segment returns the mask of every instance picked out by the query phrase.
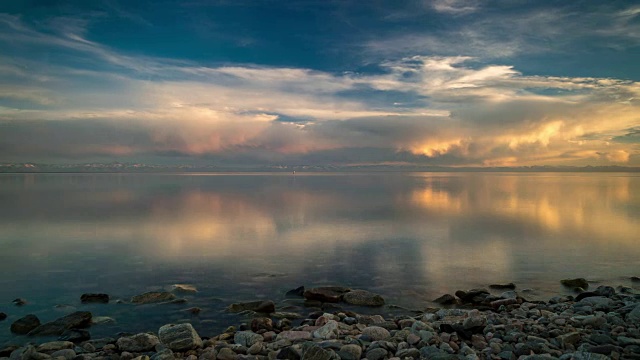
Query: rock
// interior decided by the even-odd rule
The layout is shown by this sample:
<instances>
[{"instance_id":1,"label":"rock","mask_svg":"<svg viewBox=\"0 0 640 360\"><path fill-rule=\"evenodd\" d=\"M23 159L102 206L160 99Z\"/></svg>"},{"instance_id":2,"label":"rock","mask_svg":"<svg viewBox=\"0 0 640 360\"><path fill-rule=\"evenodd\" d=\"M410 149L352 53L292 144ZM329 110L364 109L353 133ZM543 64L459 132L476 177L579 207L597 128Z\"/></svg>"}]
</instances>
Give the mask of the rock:
<instances>
[{"instance_id":1,"label":"rock","mask_svg":"<svg viewBox=\"0 0 640 360\"><path fill-rule=\"evenodd\" d=\"M329 287L320 287L314 288L304 291L303 296L308 300L318 300L316 301L335 303L341 301L344 294L352 290L344 287L332 286Z\"/></svg>"},{"instance_id":2,"label":"rock","mask_svg":"<svg viewBox=\"0 0 640 360\"><path fill-rule=\"evenodd\" d=\"M561 280L561 284L567 287L572 288L579 288L588 289L589 285L589 284L586 279L582 278L577 278L573 279L565 279Z\"/></svg>"},{"instance_id":3,"label":"rock","mask_svg":"<svg viewBox=\"0 0 640 360\"><path fill-rule=\"evenodd\" d=\"M17 298L12 301L13 304L17 306L22 306L28 303L27 302L25 299L21 298Z\"/></svg>"},{"instance_id":4,"label":"rock","mask_svg":"<svg viewBox=\"0 0 640 360\"><path fill-rule=\"evenodd\" d=\"M606 355L610 355L613 351L620 351L622 350L618 347L614 345L610 344L605 344L603 345L593 346L589 348L589 352Z\"/></svg>"},{"instance_id":5,"label":"rock","mask_svg":"<svg viewBox=\"0 0 640 360\"><path fill-rule=\"evenodd\" d=\"M464 291L456 291L455 295L460 298L463 303L480 303L485 300L489 293L486 289L473 289L466 292Z\"/></svg>"},{"instance_id":6,"label":"rock","mask_svg":"<svg viewBox=\"0 0 640 360\"><path fill-rule=\"evenodd\" d=\"M0 357L8 357L12 354L11 353L20 348L20 346L16 345L5 345L7 346L0 347Z\"/></svg>"},{"instance_id":7,"label":"rock","mask_svg":"<svg viewBox=\"0 0 640 360\"><path fill-rule=\"evenodd\" d=\"M164 349L159 351L155 354L151 356L150 360L174 360L175 356L172 350L166 348Z\"/></svg>"},{"instance_id":8,"label":"rock","mask_svg":"<svg viewBox=\"0 0 640 360\"><path fill-rule=\"evenodd\" d=\"M0 321L5 320L7 318L7 314L3 312L0 312Z\"/></svg>"},{"instance_id":9,"label":"rock","mask_svg":"<svg viewBox=\"0 0 640 360\"><path fill-rule=\"evenodd\" d=\"M265 301L260 300L256 301L231 304L227 309L227 311L235 313L245 311L252 311L260 313L271 313L275 312L275 303L269 300Z\"/></svg>"},{"instance_id":10,"label":"rock","mask_svg":"<svg viewBox=\"0 0 640 360\"><path fill-rule=\"evenodd\" d=\"M275 312L271 314L272 317L278 319L292 319L290 320L304 318L304 316L298 313L292 312Z\"/></svg>"},{"instance_id":11,"label":"rock","mask_svg":"<svg viewBox=\"0 0 640 360\"><path fill-rule=\"evenodd\" d=\"M234 336L234 343L239 344L246 347L249 347L258 342L262 342L264 339L262 335L254 333L250 331L238 331Z\"/></svg>"},{"instance_id":12,"label":"rock","mask_svg":"<svg viewBox=\"0 0 640 360\"><path fill-rule=\"evenodd\" d=\"M273 322L270 318L266 317L258 317L260 318L256 318L252 319L250 327L253 332L257 332L260 330L272 331L273 329Z\"/></svg>"},{"instance_id":13,"label":"rock","mask_svg":"<svg viewBox=\"0 0 640 360\"><path fill-rule=\"evenodd\" d=\"M632 311L627 314L626 318L627 322L636 324L640 323L640 304L638 304Z\"/></svg>"},{"instance_id":14,"label":"rock","mask_svg":"<svg viewBox=\"0 0 640 360\"><path fill-rule=\"evenodd\" d=\"M516 288L516 285L513 283L507 283L505 284L493 284L489 285L490 290L491 289L496 289L498 290L503 289L508 289L512 290Z\"/></svg>"},{"instance_id":15,"label":"rock","mask_svg":"<svg viewBox=\"0 0 640 360\"><path fill-rule=\"evenodd\" d=\"M276 357L276 359L295 360L300 360L300 354L290 347L285 347L279 351Z\"/></svg>"},{"instance_id":16,"label":"rock","mask_svg":"<svg viewBox=\"0 0 640 360\"><path fill-rule=\"evenodd\" d=\"M63 341L68 341L72 342L77 343L89 340L91 337L89 331L81 329L70 329L64 331L58 338L58 340Z\"/></svg>"},{"instance_id":17,"label":"rock","mask_svg":"<svg viewBox=\"0 0 640 360\"><path fill-rule=\"evenodd\" d=\"M318 338L326 340L338 338L338 322L334 320L329 320L327 323L316 330L312 334L314 338Z\"/></svg>"},{"instance_id":18,"label":"rock","mask_svg":"<svg viewBox=\"0 0 640 360\"><path fill-rule=\"evenodd\" d=\"M23 335L28 333L39 326L41 325L40 321L36 315L30 314L17 320L11 324L10 329L12 333Z\"/></svg>"},{"instance_id":19,"label":"rock","mask_svg":"<svg viewBox=\"0 0 640 360\"><path fill-rule=\"evenodd\" d=\"M29 336L62 335L66 330L78 328L84 328L91 325L92 315L90 312L84 311L77 311L60 318L59 318L52 322L46 323L39 326L28 333Z\"/></svg>"},{"instance_id":20,"label":"rock","mask_svg":"<svg viewBox=\"0 0 640 360\"><path fill-rule=\"evenodd\" d=\"M71 360L77 355L75 351L72 349L63 349L56 351L51 354L51 357L55 359L56 358L62 357L66 360Z\"/></svg>"},{"instance_id":21,"label":"rock","mask_svg":"<svg viewBox=\"0 0 640 360\"><path fill-rule=\"evenodd\" d=\"M54 342L50 342L44 343L38 346L37 349L38 352L52 352L64 349L73 349L75 346L75 344L71 342L67 341L52 341Z\"/></svg>"},{"instance_id":22,"label":"rock","mask_svg":"<svg viewBox=\"0 0 640 360\"><path fill-rule=\"evenodd\" d=\"M470 316L463 320L463 327L465 330L469 330L473 328L486 326L487 322L487 320L486 316L482 315L477 315L473 316Z\"/></svg>"},{"instance_id":23,"label":"rock","mask_svg":"<svg viewBox=\"0 0 640 360\"><path fill-rule=\"evenodd\" d=\"M390 332L386 329L382 327L376 326L370 326L366 328L362 331L362 335L366 335L374 341L384 340L390 337Z\"/></svg>"},{"instance_id":24,"label":"rock","mask_svg":"<svg viewBox=\"0 0 640 360\"><path fill-rule=\"evenodd\" d=\"M332 357L330 352L316 345L311 345L304 354L302 358L302 360L330 360Z\"/></svg>"},{"instance_id":25,"label":"rock","mask_svg":"<svg viewBox=\"0 0 640 360\"><path fill-rule=\"evenodd\" d=\"M180 324L167 324L159 328L158 335L160 342L173 351L182 351L189 350L201 347L203 343L199 335L190 323L184 323Z\"/></svg>"},{"instance_id":26,"label":"rock","mask_svg":"<svg viewBox=\"0 0 640 360\"><path fill-rule=\"evenodd\" d=\"M285 296L290 297L304 297L305 287L303 286L298 287L298 288L290 290L286 292Z\"/></svg>"},{"instance_id":27,"label":"rock","mask_svg":"<svg viewBox=\"0 0 640 360\"><path fill-rule=\"evenodd\" d=\"M575 301L580 301L585 298L590 297L599 296L599 294L595 292L586 291L579 294L575 297Z\"/></svg>"},{"instance_id":28,"label":"rock","mask_svg":"<svg viewBox=\"0 0 640 360\"><path fill-rule=\"evenodd\" d=\"M640 277L636 276L631 276L630 279L633 282L640 282Z\"/></svg>"},{"instance_id":29,"label":"rock","mask_svg":"<svg viewBox=\"0 0 640 360\"><path fill-rule=\"evenodd\" d=\"M362 353L362 349L359 345L353 344L346 344L348 345L343 345L340 349L338 355L344 360L359 360L361 357Z\"/></svg>"},{"instance_id":30,"label":"rock","mask_svg":"<svg viewBox=\"0 0 640 360\"><path fill-rule=\"evenodd\" d=\"M588 297L581 300L575 304L580 305L585 305L592 306L596 310L608 310L612 306L613 302L612 300L606 297L600 296L596 296L592 297Z\"/></svg>"},{"instance_id":31,"label":"rock","mask_svg":"<svg viewBox=\"0 0 640 360\"><path fill-rule=\"evenodd\" d=\"M377 348L367 351L366 355L367 359L372 360L382 360L386 357L388 353L386 349L380 348Z\"/></svg>"},{"instance_id":32,"label":"rock","mask_svg":"<svg viewBox=\"0 0 640 360\"><path fill-rule=\"evenodd\" d=\"M354 305L365 306L382 306L386 303L382 296L365 290L353 290L348 292L343 295L343 301L350 304Z\"/></svg>"},{"instance_id":33,"label":"rock","mask_svg":"<svg viewBox=\"0 0 640 360\"><path fill-rule=\"evenodd\" d=\"M640 339L631 338L631 337L622 336L618 336L617 339L618 343L622 346L625 347L631 345L635 345L640 346Z\"/></svg>"},{"instance_id":34,"label":"rock","mask_svg":"<svg viewBox=\"0 0 640 360\"><path fill-rule=\"evenodd\" d=\"M196 294L198 291L196 287L192 285L186 284L175 284L171 286L171 291L172 293L181 294Z\"/></svg>"},{"instance_id":35,"label":"rock","mask_svg":"<svg viewBox=\"0 0 640 360\"><path fill-rule=\"evenodd\" d=\"M561 345L565 347L570 344L572 345L577 343L581 340L581 336L579 332L572 332L565 334L561 335L558 337L561 344Z\"/></svg>"},{"instance_id":36,"label":"rock","mask_svg":"<svg viewBox=\"0 0 640 360\"><path fill-rule=\"evenodd\" d=\"M306 340L311 340L312 338L312 334L308 331L298 331L291 330L287 331L283 331L278 334L276 338L277 341L285 339L293 342L297 341Z\"/></svg>"},{"instance_id":37,"label":"rock","mask_svg":"<svg viewBox=\"0 0 640 360\"><path fill-rule=\"evenodd\" d=\"M598 287L594 292L600 296L610 297L614 295L615 295L616 292L614 288L610 286L598 286Z\"/></svg>"},{"instance_id":38,"label":"rock","mask_svg":"<svg viewBox=\"0 0 640 360\"><path fill-rule=\"evenodd\" d=\"M584 351L581 351L573 353L571 359L574 360L610 360L610 357L605 355L589 352Z\"/></svg>"},{"instance_id":39,"label":"rock","mask_svg":"<svg viewBox=\"0 0 640 360\"><path fill-rule=\"evenodd\" d=\"M453 295L447 294L445 294L433 300L433 302L434 302L441 305L449 305L454 304L458 301L456 299Z\"/></svg>"},{"instance_id":40,"label":"rock","mask_svg":"<svg viewBox=\"0 0 640 360\"><path fill-rule=\"evenodd\" d=\"M233 350L227 347L220 349L217 355L217 359L220 360L235 360L237 355Z\"/></svg>"},{"instance_id":41,"label":"rock","mask_svg":"<svg viewBox=\"0 0 640 360\"><path fill-rule=\"evenodd\" d=\"M110 317L106 316L99 316L97 317L92 317L92 322L91 320L92 325L107 324L115 324L116 322L116 320Z\"/></svg>"},{"instance_id":42,"label":"rock","mask_svg":"<svg viewBox=\"0 0 640 360\"><path fill-rule=\"evenodd\" d=\"M110 299L109 295L108 294L100 293L84 293L86 294L82 294L80 299L82 303L108 303Z\"/></svg>"},{"instance_id":43,"label":"rock","mask_svg":"<svg viewBox=\"0 0 640 360\"><path fill-rule=\"evenodd\" d=\"M153 292L148 292L138 295L131 297L131 303L138 304L144 304L166 302L178 299L173 293L167 292L155 292L151 291Z\"/></svg>"},{"instance_id":44,"label":"rock","mask_svg":"<svg viewBox=\"0 0 640 360\"><path fill-rule=\"evenodd\" d=\"M140 333L135 335L126 337L122 337L117 340L116 344L119 350L123 351L136 352L144 352L153 350L161 341L154 335L149 334L145 333Z\"/></svg>"}]
</instances>

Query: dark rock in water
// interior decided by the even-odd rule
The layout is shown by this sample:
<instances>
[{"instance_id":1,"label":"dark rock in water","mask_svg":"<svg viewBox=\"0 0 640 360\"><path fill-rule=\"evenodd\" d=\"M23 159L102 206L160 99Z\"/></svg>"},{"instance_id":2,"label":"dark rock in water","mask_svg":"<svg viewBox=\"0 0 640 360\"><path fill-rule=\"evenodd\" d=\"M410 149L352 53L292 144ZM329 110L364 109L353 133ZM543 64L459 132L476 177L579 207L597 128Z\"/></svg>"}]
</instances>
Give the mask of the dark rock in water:
<instances>
[{"instance_id":1,"label":"dark rock in water","mask_svg":"<svg viewBox=\"0 0 640 360\"><path fill-rule=\"evenodd\" d=\"M503 289L514 290L516 287L517 286L513 283L509 283L505 284L493 284L489 285L489 288L498 290Z\"/></svg>"},{"instance_id":2,"label":"dark rock in water","mask_svg":"<svg viewBox=\"0 0 640 360\"><path fill-rule=\"evenodd\" d=\"M13 304L17 306L22 306L26 304L28 302L25 299L21 298L17 298L12 301Z\"/></svg>"},{"instance_id":3,"label":"dark rock in water","mask_svg":"<svg viewBox=\"0 0 640 360\"><path fill-rule=\"evenodd\" d=\"M41 325L40 321L36 315L30 314L17 320L11 325L10 330L12 333L19 334L23 335L28 333L39 326Z\"/></svg>"},{"instance_id":4,"label":"dark rock in water","mask_svg":"<svg viewBox=\"0 0 640 360\"><path fill-rule=\"evenodd\" d=\"M84 328L91 325L92 315L90 312L82 311L78 311L60 318L53 321L39 326L27 334L32 336L62 335L67 330L77 328Z\"/></svg>"},{"instance_id":5,"label":"dark rock in water","mask_svg":"<svg viewBox=\"0 0 640 360\"><path fill-rule=\"evenodd\" d=\"M598 296L602 296L595 292L582 292L575 297L575 301L579 301L585 298Z\"/></svg>"},{"instance_id":6,"label":"dark rock in water","mask_svg":"<svg viewBox=\"0 0 640 360\"><path fill-rule=\"evenodd\" d=\"M98 293L86 293L81 295L81 302L84 303L108 303L110 298L108 294Z\"/></svg>"},{"instance_id":7,"label":"dark rock in water","mask_svg":"<svg viewBox=\"0 0 640 360\"><path fill-rule=\"evenodd\" d=\"M323 303L321 306L321 310L324 312L341 312L343 311L342 307L339 306L334 303Z\"/></svg>"},{"instance_id":8,"label":"dark rock in water","mask_svg":"<svg viewBox=\"0 0 640 360\"><path fill-rule=\"evenodd\" d=\"M600 296L610 297L615 295L616 292L614 288L610 286L598 286L598 287L594 292Z\"/></svg>"},{"instance_id":9,"label":"dark rock in water","mask_svg":"<svg viewBox=\"0 0 640 360\"><path fill-rule=\"evenodd\" d=\"M91 335L89 331L81 329L69 329L71 330L66 330L59 336L58 340L63 341L69 341L74 343L78 343L90 340L91 339Z\"/></svg>"},{"instance_id":10,"label":"dark rock in water","mask_svg":"<svg viewBox=\"0 0 640 360\"><path fill-rule=\"evenodd\" d=\"M343 301L350 304L354 305L367 306L382 306L386 303L382 296L365 290L353 290L348 292L343 295Z\"/></svg>"},{"instance_id":11,"label":"dark rock in water","mask_svg":"<svg viewBox=\"0 0 640 360\"><path fill-rule=\"evenodd\" d=\"M633 282L640 282L640 277L636 276L632 276L631 278L630 276L630 280Z\"/></svg>"},{"instance_id":12,"label":"dark rock in water","mask_svg":"<svg viewBox=\"0 0 640 360\"><path fill-rule=\"evenodd\" d=\"M304 286L301 286L295 289L291 290L290 290L286 292L285 296L290 297L302 297L304 296L305 288Z\"/></svg>"},{"instance_id":13,"label":"dark rock in water","mask_svg":"<svg viewBox=\"0 0 640 360\"><path fill-rule=\"evenodd\" d=\"M323 302L340 302L344 294L352 290L344 287L332 286L328 287L320 287L314 288L304 291L303 295L306 299L311 300L315 300Z\"/></svg>"},{"instance_id":14,"label":"dark rock in water","mask_svg":"<svg viewBox=\"0 0 640 360\"><path fill-rule=\"evenodd\" d=\"M435 302L435 303L443 305L449 305L454 304L458 301L456 299L453 295L447 294L445 294L432 301Z\"/></svg>"},{"instance_id":15,"label":"dark rock in water","mask_svg":"<svg viewBox=\"0 0 640 360\"><path fill-rule=\"evenodd\" d=\"M143 304L164 302L171 301L176 299L176 295L172 293L168 292L147 292L142 294L131 297L131 303L139 304Z\"/></svg>"},{"instance_id":16,"label":"dark rock in water","mask_svg":"<svg viewBox=\"0 0 640 360\"><path fill-rule=\"evenodd\" d=\"M561 280L561 284L567 287L573 288L577 288L588 289L589 285L589 284L586 279L582 278L577 278L573 279L565 279Z\"/></svg>"},{"instance_id":17,"label":"dark rock in water","mask_svg":"<svg viewBox=\"0 0 640 360\"><path fill-rule=\"evenodd\" d=\"M0 349L0 357L9 357L12 352L20 348L20 346L18 345L7 345L1 348Z\"/></svg>"},{"instance_id":18,"label":"dark rock in water","mask_svg":"<svg viewBox=\"0 0 640 360\"><path fill-rule=\"evenodd\" d=\"M241 303L235 303L230 305L227 309L227 311L236 313L244 311L252 311L262 313L270 313L275 312L275 303L269 300L265 301L260 300L258 301L247 302Z\"/></svg>"},{"instance_id":19,"label":"dark rock in water","mask_svg":"<svg viewBox=\"0 0 640 360\"><path fill-rule=\"evenodd\" d=\"M273 329L273 320L267 317L260 317L258 318L254 318L251 322L250 327L253 332L258 332L259 330L263 330L272 331Z\"/></svg>"},{"instance_id":20,"label":"dark rock in water","mask_svg":"<svg viewBox=\"0 0 640 360\"><path fill-rule=\"evenodd\" d=\"M144 352L152 350L157 345L160 343L159 339L154 335L149 334L145 333L140 333L135 335L126 337L122 337L117 340L116 344L119 350L123 351L134 352Z\"/></svg>"},{"instance_id":21,"label":"dark rock in water","mask_svg":"<svg viewBox=\"0 0 640 360\"><path fill-rule=\"evenodd\" d=\"M488 290L484 289L473 289L468 291L456 291L456 295L460 298L463 303L471 303L475 304L483 302L489 294Z\"/></svg>"},{"instance_id":22,"label":"dark rock in water","mask_svg":"<svg viewBox=\"0 0 640 360\"><path fill-rule=\"evenodd\" d=\"M0 321L5 320L7 318L7 314L3 312L0 312Z\"/></svg>"}]
</instances>

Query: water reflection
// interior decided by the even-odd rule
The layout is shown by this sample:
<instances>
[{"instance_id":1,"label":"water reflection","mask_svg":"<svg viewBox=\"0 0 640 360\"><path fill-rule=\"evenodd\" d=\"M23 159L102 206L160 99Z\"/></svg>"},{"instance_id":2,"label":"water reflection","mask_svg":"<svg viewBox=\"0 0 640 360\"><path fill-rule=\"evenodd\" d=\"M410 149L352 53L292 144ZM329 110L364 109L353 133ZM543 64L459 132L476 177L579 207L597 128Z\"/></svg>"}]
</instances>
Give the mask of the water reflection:
<instances>
[{"instance_id":1,"label":"water reflection","mask_svg":"<svg viewBox=\"0 0 640 360\"><path fill-rule=\"evenodd\" d=\"M38 299L46 307L53 301L73 301L83 291L108 291L125 298L143 290L176 282L194 283L206 293L228 300L259 296L279 298L286 289L302 285L341 284L379 291L396 304L419 308L439 294L501 281L515 281L520 286L533 288L540 297L560 290L558 278L583 275L593 279L620 283L640 267L637 236L640 232L640 177L624 174L399 174L241 175L192 176L170 175L0 175L0 243L3 249L0 267L1 303L23 295Z\"/></svg>"}]
</instances>

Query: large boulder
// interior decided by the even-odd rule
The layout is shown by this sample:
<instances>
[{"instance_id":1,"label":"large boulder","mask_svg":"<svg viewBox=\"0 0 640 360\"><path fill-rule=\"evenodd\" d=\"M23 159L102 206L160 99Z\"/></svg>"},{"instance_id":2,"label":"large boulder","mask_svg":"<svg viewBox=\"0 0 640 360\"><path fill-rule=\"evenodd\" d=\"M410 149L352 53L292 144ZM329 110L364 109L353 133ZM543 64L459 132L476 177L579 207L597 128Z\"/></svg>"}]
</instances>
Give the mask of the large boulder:
<instances>
[{"instance_id":1,"label":"large boulder","mask_svg":"<svg viewBox=\"0 0 640 360\"><path fill-rule=\"evenodd\" d=\"M565 279L561 280L561 284L565 286L573 289L577 288L588 289L589 285L589 284L586 279L582 278L577 278L573 279Z\"/></svg>"},{"instance_id":2,"label":"large boulder","mask_svg":"<svg viewBox=\"0 0 640 360\"><path fill-rule=\"evenodd\" d=\"M161 327L158 332L159 340L170 349L174 351L181 351L194 349L202 346L202 340L191 324L187 323L181 324L168 324Z\"/></svg>"},{"instance_id":3,"label":"large boulder","mask_svg":"<svg viewBox=\"0 0 640 360\"><path fill-rule=\"evenodd\" d=\"M117 340L116 344L118 348L122 351L135 352L144 352L153 350L156 345L160 343L159 339L155 336L150 334L144 333L140 333L135 335L126 337L122 337Z\"/></svg>"},{"instance_id":4,"label":"large boulder","mask_svg":"<svg viewBox=\"0 0 640 360\"><path fill-rule=\"evenodd\" d=\"M227 311L235 313L245 311L252 311L262 313L271 313L275 312L275 303L269 300L267 301L260 300L256 301L231 304L227 309Z\"/></svg>"},{"instance_id":5,"label":"large boulder","mask_svg":"<svg viewBox=\"0 0 640 360\"><path fill-rule=\"evenodd\" d=\"M382 306L385 304L385 300L380 295L364 290L353 290L348 292L343 295L343 301L347 303L355 305L368 306Z\"/></svg>"},{"instance_id":6,"label":"large boulder","mask_svg":"<svg viewBox=\"0 0 640 360\"><path fill-rule=\"evenodd\" d=\"M142 294L131 297L131 303L139 304L143 304L164 302L168 302L176 299L177 297L173 293L167 292L147 292Z\"/></svg>"},{"instance_id":7,"label":"large boulder","mask_svg":"<svg viewBox=\"0 0 640 360\"><path fill-rule=\"evenodd\" d=\"M34 329L41 325L40 321L36 315L30 314L17 320L11 324L10 329L12 333L23 335L28 333Z\"/></svg>"},{"instance_id":8,"label":"large boulder","mask_svg":"<svg viewBox=\"0 0 640 360\"><path fill-rule=\"evenodd\" d=\"M256 343L264 340L263 336L259 334L254 333L250 331L238 331L234 336L234 343L239 344L246 347L250 347Z\"/></svg>"},{"instance_id":9,"label":"large boulder","mask_svg":"<svg viewBox=\"0 0 640 360\"><path fill-rule=\"evenodd\" d=\"M332 286L322 287L312 288L304 291L303 296L308 300L317 300L317 301L334 303L339 302L342 300L344 294L352 290L346 287Z\"/></svg>"},{"instance_id":10,"label":"large boulder","mask_svg":"<svg viewBox=\"0 0 640 360\"><path fill-rule=\"evenodd\" d=\"M110 298L108 294L100 293L86 293L81 295L81 302L84 303L108 303L110 299Z\"/></svg>"},{"instance_id":11,"label":"large boulder","mask_svg":"<svg viewBox=\"0 0 640 360\"><path fill-rule=\"evenodd\" d=\"M91 326L92 314L86 311L77 311L60 318L59 318L52 322L46 323L39 326L28 333L29 336L39 336L62 335L65 331L70 329L85 328Z\"/></svg>"}]
</instances>

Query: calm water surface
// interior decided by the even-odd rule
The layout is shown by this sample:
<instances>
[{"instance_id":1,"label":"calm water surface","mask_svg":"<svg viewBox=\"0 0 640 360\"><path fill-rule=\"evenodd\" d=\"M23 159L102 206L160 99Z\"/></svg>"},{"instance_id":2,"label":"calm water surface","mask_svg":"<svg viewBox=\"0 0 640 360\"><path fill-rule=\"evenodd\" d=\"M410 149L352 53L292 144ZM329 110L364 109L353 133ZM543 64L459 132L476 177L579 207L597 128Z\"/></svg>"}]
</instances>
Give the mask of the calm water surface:
<instances>
[{"instance_id":1,"label":"calm water surface","mask_svg":"<svg viewBox=\"0 0 640 360\"><path fill-rule=\"evenodd\" d=\"M595 282L632 286L628 276L640 276L640 177L636 174L413 173L409 174L222 174L211 175L109 174L0 174L0 310L10 316L0 324L0 343L29 341L21 337L13 337L8 330L11 321L32 312L46 322L78 309L116 318L117 324L91 327L93 338L124 332L154 331L167 322L190 321L203 336L209 336L243 319L222 311L230 302L271 298L282 308L298 310L299 300L285 300L284 292L297 286L342 285L383 293L388 303L418 310L430 305L429 300L447 292L512 281L531 298L545 298L563 291L558 279L581 276ZM177 283L195 284L199 292L182 305L80 305L80 294L87 292L107 292L114 299L126 299L145 291L162 289ZM182 310L194 305L204 309L198 317ZM27 299L28 305L17 307L10 302L19 297ZM384 314L395 310L384 308L376 310Z\"/></svg>"}]
</instances>

